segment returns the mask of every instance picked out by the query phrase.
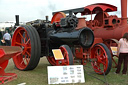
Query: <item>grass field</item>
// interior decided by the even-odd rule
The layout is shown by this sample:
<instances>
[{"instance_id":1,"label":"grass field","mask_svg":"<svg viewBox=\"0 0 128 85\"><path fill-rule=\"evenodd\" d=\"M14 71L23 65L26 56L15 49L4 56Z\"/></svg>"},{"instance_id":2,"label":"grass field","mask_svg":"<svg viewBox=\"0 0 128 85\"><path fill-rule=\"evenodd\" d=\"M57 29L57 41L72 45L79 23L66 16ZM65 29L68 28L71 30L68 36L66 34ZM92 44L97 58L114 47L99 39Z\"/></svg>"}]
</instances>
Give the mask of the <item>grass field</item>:
<instances>
[{"instance_id":1,"label":"grass field","mask_svg":"<svg viewBox=\"0 0 128 85\"><path fill-rule=\"evenodd\" d=\"M4 85L16 85L22 83L26 83L26 85L48 85L48 81L47 66L51 66L50 65L45 57L41 58L41 59L38 66L37 67L37 68L31 71L20 71L16 69L14 69L14 65L12 59L10 60L8 65L6 69L6 72L15 73L18 75L17 79L7 83ZM109 85L128 85L128 75L124 75L120 74L119 75L115 74L114 73L116 69L114 68L112 68L110 72L104 79L104 76L103 75L99 75L95 74L93 70L91 69L86 68L88 67L84 67L85 71L84 70L85 78L85 83L69 84L65 84L68 85L106 85L106 84L99 80L93 77L92 77L89 75L87 74L91 73L91 75L103 80L104 82L105 80L105 78ZM85 66L90 66L92 68L88 62L88 65ZM62 85L64 85L63 83Z\"/></svg>"}]
</instances>

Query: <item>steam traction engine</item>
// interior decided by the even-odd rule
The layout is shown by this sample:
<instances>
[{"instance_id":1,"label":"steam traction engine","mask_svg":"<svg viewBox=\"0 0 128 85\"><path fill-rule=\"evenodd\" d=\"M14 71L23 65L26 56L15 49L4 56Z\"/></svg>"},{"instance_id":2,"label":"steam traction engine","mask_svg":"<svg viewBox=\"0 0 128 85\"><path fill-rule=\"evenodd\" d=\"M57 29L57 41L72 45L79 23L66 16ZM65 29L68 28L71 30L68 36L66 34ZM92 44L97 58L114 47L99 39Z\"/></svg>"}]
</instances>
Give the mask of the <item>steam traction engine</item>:
<instances>
[{"instance_id":1,"label":"steam traction engine","mask_svg":"<svg viewBox=\"0 0 128 85\"><path fill-rule=\"evenodd\" d=\"M16 29L13 35L12 42L12 46L20 46L23 50L23 51L20 55L13 58L14 62L16 66L19 70L31 70L35 68L37 66L41 56L46 56L48 60L51 65L73 65L75 60L80 60L82 64L86 65L85 64L85 61L88 59L92 61L92 64L95 69L95 72L99 74L103 74L103 73L100 68L100 64L104 65L103 66L103 72L104 70L105 74L108 74L111 68L111 56L109 50L103 43L97 44L92 47L94 40L94 35L91 29L86 26L85 27L85 22L82 22L83 18L77 18L74 14L73 16L74 11L78 11L76 10L71 10L73 11L69 11L69 15L67 16L62 12L57 12L54 14L52 19L50 23L46 18L46 21L39 23L33 23L32 26L27 26L29 25L23 26L21 26ZM64 57L64 59L60 60L55 60L54 55L53 57L52 49L60 49ZM81 49L79 48L83 48L82 51L83 49L85 53L80 56L75 55L75 50L79 52L81 52ZM72 52L74 53L74 57L72 53ZM70 47L73 50L71 51ZM99 67L96 66L98 65Z\"/></svg>"},{"instance_id":2,"label":"steam traction engine","mask_svg":"<svg viewBox=\"0 0 128 85\"><path fill-rule=\"evenodd\" d=\"M115 14L110 16L107 12L117 11L117 7L116 7L112 5L100 3L96 4L93 4L82 8L67 10L52 13L54 14L50 23L47 18L46 21L38 23L36 22L31 25L33 26L21 26L16 29L13 36L12 41L12 46L20 46L23 50L24 51L20 55L13 58L14 62L16 66L19 70L31 70L35 68L37 66L41 56L46 56L48 60L51 65L72 65L76 60L80 60L81 64L86 65L87 61L91 61L91 63L93 67L95 72L99 74L103 74L102 70L106 74L108 74L111 68L112 60L115 62L111 49L111 47L117 47L118 41L122 36L122 35L128 31L127 28L127 16L126 12L127 0L121 0L121 3L123 3L122 8L122 18L118 18ZM64 57L64 59L60 60L55 60L54 55L53 57L52 49L60 49ZM91 20L85 22L85 18L78 18L75 16L77 13L81 13L81 15L91 15ZM94 18L94 20L92 20L92 14L96 14Z\"/></svg>"}]
</instances>

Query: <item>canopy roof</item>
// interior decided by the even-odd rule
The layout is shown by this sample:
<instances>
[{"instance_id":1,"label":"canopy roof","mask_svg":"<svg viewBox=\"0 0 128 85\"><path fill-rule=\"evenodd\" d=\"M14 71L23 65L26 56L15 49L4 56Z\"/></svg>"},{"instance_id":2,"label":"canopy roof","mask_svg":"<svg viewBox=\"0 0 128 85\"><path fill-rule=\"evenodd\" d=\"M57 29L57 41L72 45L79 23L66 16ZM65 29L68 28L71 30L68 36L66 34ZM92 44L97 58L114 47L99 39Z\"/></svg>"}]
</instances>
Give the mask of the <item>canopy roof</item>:
<instances>
[{"instance_id":1,"label":"canopy roof","mask_svg":"<svg viewBox=\"0 0 128 85\"><path fill-rule=\"evenodd\" d=\"M108 12L117 11L117 7L109 4L103 3L95 3L97 4L92 4L81 8L71 9L70 10L58 11L58 12L62 12L66 13L73 12L74 14L81 13L82 15L95 14L102 11L103 12ZM53 12L53 14L57 13L57 12Z\"/></svg>"},{"instance_id":2,"label":"canopy roof","mask_svg":"<svg viewBox=\"0 0 128 85\"><path fill-rule=\"evenodd\" d=\"M84 11L81 13L85 15L87 14L91 14L92 11L92 14L95 14L100 11L108 12L117 11L117 7L109 4L101 3L97 3L95 4L89 5L85 7L84 6Z\"/></svg>"}]
</instances>

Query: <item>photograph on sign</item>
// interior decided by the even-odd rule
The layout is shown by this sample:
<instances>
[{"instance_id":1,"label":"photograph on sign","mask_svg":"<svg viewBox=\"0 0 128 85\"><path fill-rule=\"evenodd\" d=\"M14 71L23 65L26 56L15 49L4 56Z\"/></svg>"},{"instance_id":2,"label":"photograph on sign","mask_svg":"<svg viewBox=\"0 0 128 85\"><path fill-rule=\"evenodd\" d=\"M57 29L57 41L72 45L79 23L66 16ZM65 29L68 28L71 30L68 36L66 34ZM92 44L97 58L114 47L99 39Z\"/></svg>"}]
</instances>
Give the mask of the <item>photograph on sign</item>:
<instances>
[{"instance_id":1,"label":"photograph on sign","mask_svg":"<svg viewBox=\"0 0 128 85\"><path fill-rule=\"evenodd\" d=\"M60 49L52 49L53 55L54 53L55 60L57 60L64 59L63 55Z\"/></svg>"}]
</instances>

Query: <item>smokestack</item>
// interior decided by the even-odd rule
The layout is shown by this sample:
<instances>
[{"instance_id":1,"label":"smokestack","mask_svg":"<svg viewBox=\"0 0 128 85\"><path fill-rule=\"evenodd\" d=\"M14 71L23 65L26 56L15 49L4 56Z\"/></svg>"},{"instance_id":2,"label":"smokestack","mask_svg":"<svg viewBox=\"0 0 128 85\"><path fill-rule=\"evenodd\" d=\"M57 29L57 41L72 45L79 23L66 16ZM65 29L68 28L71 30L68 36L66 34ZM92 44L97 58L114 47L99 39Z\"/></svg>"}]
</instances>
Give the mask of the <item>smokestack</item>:
<instances>
[{"instance_id":1,"label":"smokestack","mask_svg":"<svg viewBox=\"0 0 128 85\"><path fill-rule=\"evenodd\" d=\"M15 25L18 26L19 26L19 15L15 15L16 21Z\"/></svg>"},{"instance_id":2,"label":"smokestack","mask_svg":"<svg viewBox=\"0 0 128 85\"><path fill-rule=\"evenodd\" d=\"M48 16L46 16L46 22L48 22Z\"/></svg>"},{"instance_id":3,"label":"smokestack","mask_svg":"<svg viewBox=\"0 0 128 85\"><path fill-rule=\"evenodd\" d=\"M121 12L122 20L122 24L127 24L127 0L121 0Z\"/></svg>"}]
</instances>

